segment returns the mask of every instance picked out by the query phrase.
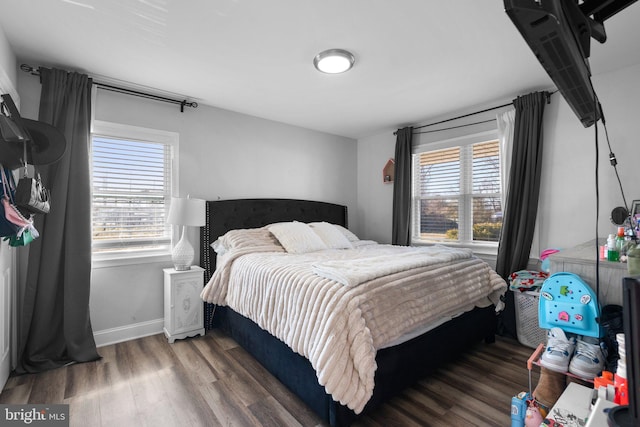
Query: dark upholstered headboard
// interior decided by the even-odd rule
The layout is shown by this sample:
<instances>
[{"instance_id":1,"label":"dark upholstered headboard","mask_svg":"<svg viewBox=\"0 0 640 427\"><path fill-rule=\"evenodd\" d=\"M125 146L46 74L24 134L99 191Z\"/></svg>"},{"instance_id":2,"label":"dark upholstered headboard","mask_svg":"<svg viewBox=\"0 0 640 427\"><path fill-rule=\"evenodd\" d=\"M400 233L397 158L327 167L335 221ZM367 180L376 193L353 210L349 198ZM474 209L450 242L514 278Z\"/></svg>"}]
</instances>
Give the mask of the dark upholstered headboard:
<instances>
[{"instance_id":1,"label":"dark upholstered headboard","mask_svg":"<svg viewBox=\"0 0 640 427\"><path fill-rule=\"evenodd\" d=\"M347 206L339 205L325 202L290 199L238 199L230 200L206 201L206 225L201 228L200 264L205 270L205 284L215 269L216 256L210 244L231 229L258 228L272 223L289 221L312 222L325 221L347 227Z\"/></svg>"}]
</instances>

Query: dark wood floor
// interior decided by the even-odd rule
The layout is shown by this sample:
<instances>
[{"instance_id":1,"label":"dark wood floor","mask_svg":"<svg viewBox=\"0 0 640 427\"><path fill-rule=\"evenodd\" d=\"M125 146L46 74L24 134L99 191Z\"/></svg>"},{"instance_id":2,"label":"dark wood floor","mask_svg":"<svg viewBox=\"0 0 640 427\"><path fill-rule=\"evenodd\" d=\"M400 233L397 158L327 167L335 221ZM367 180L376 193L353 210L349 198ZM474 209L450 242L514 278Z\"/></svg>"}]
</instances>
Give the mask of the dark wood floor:
<instances>
[{"instance_id":1,"label":"dark wood floor","mask_svg":"<svg viewBox=\"0 0 640 427\"><path fill-rule=\"evenodd\" d=\"M182 340L169 345L162 334L100 348L101 361L74 365L39 374L11 377L0 395L0 403L66 403L70 405L70 426L137 426L311 426L324 425L319 419L232 340L217 332L210 332L207 336ZM526 361L532 350L514 341L498 337L495 344L479 344L471 351L463 355L358 422L357 426L510 426L510 404L512 395L529 388ZM534 386L539 375L534 368Z\"/></svg>"}]
</instances>

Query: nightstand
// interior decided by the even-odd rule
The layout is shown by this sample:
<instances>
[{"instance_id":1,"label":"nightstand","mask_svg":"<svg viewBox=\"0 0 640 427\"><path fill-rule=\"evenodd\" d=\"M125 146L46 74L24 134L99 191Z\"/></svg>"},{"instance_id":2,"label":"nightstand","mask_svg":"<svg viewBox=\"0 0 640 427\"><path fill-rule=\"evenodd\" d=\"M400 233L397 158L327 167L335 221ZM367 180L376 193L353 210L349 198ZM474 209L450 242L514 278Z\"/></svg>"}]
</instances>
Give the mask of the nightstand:
<instances>
[{"instance_id":1,"label":"nightstand","mask_svg":"<svg viewBox=\"0 0 640 427\"><path fill-rule=\"evenodd\" d=\"M164 275L164 332L170 344L179 339L205 334L203 315L204 304L200 296L203 287L204 269L198 266L192 266L190 270L180 271L170 268L163 269Z\"/></svg>"}]
</instances>

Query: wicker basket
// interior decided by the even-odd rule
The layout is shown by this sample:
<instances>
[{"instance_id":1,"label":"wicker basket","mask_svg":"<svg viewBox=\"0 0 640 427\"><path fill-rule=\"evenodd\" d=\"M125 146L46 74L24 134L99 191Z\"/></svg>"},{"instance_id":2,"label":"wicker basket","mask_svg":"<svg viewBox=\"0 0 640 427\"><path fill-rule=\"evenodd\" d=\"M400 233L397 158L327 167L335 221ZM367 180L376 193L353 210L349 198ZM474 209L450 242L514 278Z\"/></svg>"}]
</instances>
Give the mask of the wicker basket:
<instances>
[{"instance_id":1,"label":"wicker basket","mask_svg":"<svg viewBox=\"0 0 640 427\"><path fill-rule=\"evenodd\" d=\"M535 348L541 343L546 343L546 329L539 328L538 315L539 292L532 291L514 292L515 304L516 326L517 337L520 343L531 348Z\"/></svg>"}]
</instances>

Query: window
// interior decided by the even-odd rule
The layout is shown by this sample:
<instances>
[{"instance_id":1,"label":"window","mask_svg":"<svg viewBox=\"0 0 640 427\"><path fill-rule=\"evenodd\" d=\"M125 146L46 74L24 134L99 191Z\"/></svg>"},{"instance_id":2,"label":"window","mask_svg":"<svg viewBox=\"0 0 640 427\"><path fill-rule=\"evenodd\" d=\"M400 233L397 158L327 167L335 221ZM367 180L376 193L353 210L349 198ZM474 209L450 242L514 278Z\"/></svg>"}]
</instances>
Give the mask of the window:
<instances>
[{"instance_id":1,"label":"window","mask_svg":"<svg viewBox=\"0 0 640 427\"><path fill-rule=\"evenodd\" d=\"M131 256L134 251L138 255L155 255L170 252L171 242L171 227L165 221L173 186L173 159L178 139L177 134L168 132L96 121L93 125L91 155L92 191L92 253L101 257Z\"/></svg>"},{"instance_id":2,"label":"window","mask_svg":"<svg viewBox=\"0 0 640 427\"><path fill-rule=\"evenodd\" d=\"M430 151L424 151L424 145L413 156L413 239L419 241L468 244L473 243L489 243L498 241L502 222L500 152L498 140L483 133L449 143L439 145L447 147Z\"/></svg>"}]
</instances>

